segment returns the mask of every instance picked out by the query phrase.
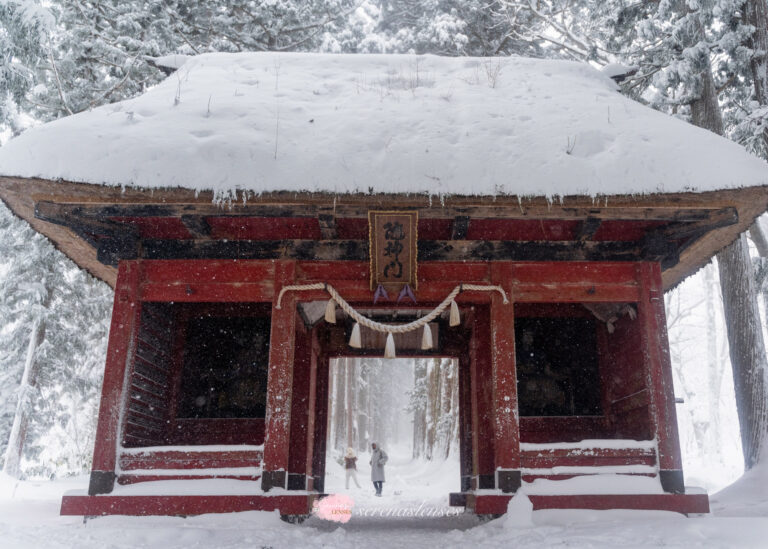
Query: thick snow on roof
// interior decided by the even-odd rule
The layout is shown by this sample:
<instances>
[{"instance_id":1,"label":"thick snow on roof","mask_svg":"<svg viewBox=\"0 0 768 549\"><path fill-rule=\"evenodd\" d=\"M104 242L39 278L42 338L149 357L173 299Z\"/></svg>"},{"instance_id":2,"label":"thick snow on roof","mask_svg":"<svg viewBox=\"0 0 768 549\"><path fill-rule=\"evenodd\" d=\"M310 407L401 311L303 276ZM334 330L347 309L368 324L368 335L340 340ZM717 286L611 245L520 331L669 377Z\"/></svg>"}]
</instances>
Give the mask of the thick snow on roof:
<instances>
[{"instance_id":1,"label":"thick snow on roof","mask_svg":"<svg viewBox=\"0 0 768 549\"><path fill-rule=\"evenodd\" d=\"M429 56L256 53L248 54L208 54L191 58L175 73L142 96L68 117L30 130L0 149L0 174L153 188L178 186L215 191L220 198L235 190L268 191L387 192L474 195L588 195L711 190L768 183L768 166L733 143L622 97L609 77L583 63L519 58L448 58Z\"/></svg>"}]
</instances>

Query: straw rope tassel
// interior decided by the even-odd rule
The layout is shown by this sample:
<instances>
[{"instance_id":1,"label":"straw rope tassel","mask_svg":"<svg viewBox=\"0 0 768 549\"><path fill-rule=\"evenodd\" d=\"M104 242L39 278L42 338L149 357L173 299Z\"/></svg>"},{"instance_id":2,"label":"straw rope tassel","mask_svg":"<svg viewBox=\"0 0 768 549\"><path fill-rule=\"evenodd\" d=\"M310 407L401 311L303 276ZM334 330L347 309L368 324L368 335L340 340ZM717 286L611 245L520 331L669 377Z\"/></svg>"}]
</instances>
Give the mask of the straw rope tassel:
<instances>
[{"instance_id":1,"label":"straw rope tassel","mask_svg":"<svg viewBox=\"0 0 768 549\"><path fill-rule=\"evenodd\" d=\"M429 324L425 324L423 334L421 345L421 350L427 350L432 349L433 345L433 340L431 330Z\"/></svg>"},{"instance_id":2,"label":"straw rope tassel","mask_svg":"<svg viewBox=\"0 0 768 549\"><path fill-rule=\"evenodd\" d=\"M461 322L460 315L457 303L453 299L450 305L450 309L449 326L454 327L459 326Z\"/></svg>"},{"instance_id":3,"label":"straw rope tassel","mask_svg":"<svg viewBox=\"0 0 768 549\"><path fill-rule=\"evenodd\" d=\"M328 301L326 306L325 313L325 321L335 324L336 322L336 315L335 313L336 303L333 298Z\"/></svg>"},{"instance_id":4,"label":"straw rope tassel","mask_svg":"<svg viewBox=\"0 0 768 549\"><path fill-rule=\"evenodd\" d=\"M392 333L388 333L386 340L385 352L384 354L385 358L396 358L394 338Z\"/></svg>"},{"instance_id":5,"label":"straw rope tassel","mask_svg":"<svg viewBox=\"0 0 768 549\"><path fill-rule=\"evenodd\" d=\"M359 323L356 322L353 327L349 343L349 346L353 348L361 348L361 336Z\"/></svg>"}]
</instances>

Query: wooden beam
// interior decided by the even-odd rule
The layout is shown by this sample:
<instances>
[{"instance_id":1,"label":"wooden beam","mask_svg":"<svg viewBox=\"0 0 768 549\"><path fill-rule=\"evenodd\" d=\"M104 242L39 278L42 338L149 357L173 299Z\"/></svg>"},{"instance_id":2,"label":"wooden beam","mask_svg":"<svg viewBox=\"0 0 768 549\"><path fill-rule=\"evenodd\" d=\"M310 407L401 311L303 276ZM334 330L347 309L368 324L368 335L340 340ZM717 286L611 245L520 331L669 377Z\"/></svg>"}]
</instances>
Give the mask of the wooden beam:
<instances>
[{"instance_id":1,"label":"wooden beam","mask_svg":"<svg viewBox=\"0 0 768 549\"><path fill-rule=\"evenodd\" d=\"M491 297L490 317L492 398L494 418L494 459L496 475L495 487L505 492L515 492L520 486L520 433L516 371L514 315L514 307L512 302L504 304L500 294L494 291ZM513 265L509 263L493 263L491 269L491 282L506 288L510 293L513 274Z\"/></svg>"},{"instance_id":2,"label":"wooden beam","mask_svg":"<svg viewBox=\"0 0 768 549\"><path fill-rule=\"evenodd\" d=\"M97 241L97 258L102 264L113 266L117 266L120 260L131 260L139 258L139 240L134 234L128 233L127 234L103 239Z\"/></svg>"},{"instance_id":3,"label":"wooden beam","mask_svg":"<svg viewBox=\"0 0 768 549\"><path fill-rule=\"evenodd\" d=\"M334 218L354 218L367 219L368 204L336 204L332 209L324 204L301 203L269 204L244 204L235 203L224 205L209 203L98 203L94 202L74 203L47 202L56 205L61 211L74 210L83 218L104 219L111 217L179 217L186 215L213 217L280 217L319 218L319 214L328 215L330 210ZM498 204L477 206L448 205L439 207L417 206L408 207L419 210L420 219L441 219L462 217L496 219L555 219L578 220L596 219L607 220L691 222L707 220L724 209L708 207L690 208L669 206L651 207L645 204L635 207L622 204L617 206L591 207L579 206Z\"/></svg>"},{"instance_id":4,"label":"wooden beam","mask_svg":"<svg viewBox=\"0 0 768 549\"><path fill-rule=\"evenodd\" d=\"M296 316L296 294L290 291L284 298L280 309L275 308L278 296L274 295L270 335L269 364L267 388L267 411L266 416L262 488L265 492L273 488L287 488L287 474L289 468L290 429L291 417L293 370L294 364ZM295 262L278 262L275 271L275 289L295 282Z\"/></svg>"},{"instance_id":5,"label":"wooden beam","mask_svg":"<svg viewBox=\"0 0 768 549\"><path fill-rule=\"evenodd\" d=\"M594 260L617 261L637 261L643 257L640 245L635 242L583 242L561 241L481 241L477 240L449 241L434 240L436 241L419 241L419 261L455 261L463 259L468 260L551 261L581 261Z\"/></svg>"},{"instance_id":6,"label":"wooden beam","mask_svg":"<svg viewBox=\"0 0 768 549\"><path fill-rule=\"evenodd\" d=\"M418 261L596 261L619 261L660 260L675 251L675 246L664 241L635 242L593 241L585 242L563 241L539 241L533 242L515 241L445 240L419 241ZM366 261L368 257L368 242L364 240L220 240L170 240L146 239L141 242L140 256L144 259L283 259L335 261ZM133 248L126 244L125 248L110 243L110 250L125 249L128 255L120 259L134 258ZM105 252L105 256L114 261L115 255Z\"/></svg>"},{"instance_id":7,"label":"wooden beam","mask_svg":"<svg viewBox=\"0 0 768 549\"><path fill-rule=\"evenodd\" d=\"M729 207L710 212L706 217L699 220L687 222L677 222L671 223L660 230L660 232L666 239L673 240L678 240L691 237L699 236L704 233L720 228L738 224L739 218L737 208Z\"/></svg>"},{"instance_id":8,"label":"wooden beam","mask_svg":"<svg viewBox=\"0 0 768 549\"><path fill-rule=\"evenodd\" d=\"M580 242L588 241L592 239L602 223L601 219L594 217L589 217L583 221L576 232L575 239Z\"/></svg>"},{"instance_id":9,"label":"wooden beam","mask_svg":"<svg viewBox=\"0 0 768 549\"><path fill-rule=\"evenodd\" d=\"M117 447L120 442L121 416L122 405L126 398L126 371L131 369L141 311L141 302L139 298L140 271L142 267L136 262L125 262L120 266L115 292L113 310L99 410L89 491L90 495L111 492L116 478Z\"/></svg>"},{"instance_id":10,"label":"wooden beam","mask_svg":"<svg viewBox=\"0 0 768 549\"><path fill-rule=\"evenodd\" d=\"M142 242L142 257L146 259L284 259L311 260L351 260L364 261L368 259L368 242L363 240L273 240L267 241L249 240L167 240L148 239Z\"/></svg>"},{"instance_id":11,"label":"wooden beam","mask_svg":"<svg viewBox=\"0 0 768 549\"><path fill-rule=\"evenodd\" d=\"M181 220L186 229L189 231L193 238L198 239L204 239L210 237L211 232L211 228L204 216L185 214L181 214Z\"/></svg>"},{"instance_id":12,"label":"wooden beam","mask_svg":"<svg viewBox=\"0 0 768 549\"><path fill-rule=\"evenodd\" d=\"M332 240L337 238L335 208L331 207L319 207L317 215L318 221L323 241L324 240Z\"/></svg>"},{"instance_id":13,"label":"wooden beam","mask_svg":"<svg viewBox=\"0 0 768 549\"><path fill-rule=\"evenodd\" d=\"M465 215L461 215L454 218L452 233L452 240L462 240L466 239L467 232L469 227L470 217Z\"/></svg>"},{"instance_id":14,"label":"wooden beam","mask_svg":"<svg viewBox=\"0 0 768 549\"><path fill-rule=\"evenodd\" d=\"M123 235L127 233L135 233L135 228L116 223L102 217L95 217L90 214L90 208L79 205L65 205L42 201L35 204L35 217L40 220L69 227L78 233L83 232L106 235Z\"/></svg>"},{"instance_id":15,"label":"wooden beam","mask_svg":"<svg viewBox=\"0 0 768 549\"><path fill-rule=\"evenodd\" d=\"M664 490L683 493L682 461L678 434L671 361L669 351L661 273L658 263L639 263L637 268L641 294L638 304L638 324L640 329L643 348L646 352L644 368L646 386L650 397L650 405L649 409L652 431L658 444L658 462L660 479Z\"/></svg>"}]
</instances>

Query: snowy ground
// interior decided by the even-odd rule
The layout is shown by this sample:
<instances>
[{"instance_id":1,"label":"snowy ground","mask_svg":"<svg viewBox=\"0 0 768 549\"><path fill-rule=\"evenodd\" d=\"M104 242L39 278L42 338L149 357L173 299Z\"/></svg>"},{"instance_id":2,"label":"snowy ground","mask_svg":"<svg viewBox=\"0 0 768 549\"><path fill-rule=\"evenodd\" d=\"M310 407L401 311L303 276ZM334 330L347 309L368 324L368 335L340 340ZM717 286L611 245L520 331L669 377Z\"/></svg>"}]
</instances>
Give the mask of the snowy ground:
<instances>
[{"instance_id":1,"label":"snowy ground","mask_svg":"<svg viewBox=\"0 0 768 549\"><path fill-rule=\"evenodd\" d=\"M221 548L226 549L329 547L342 549L364 547L437 547L447 549L467 547L619 547L623 549L655 547L764 548L768 532L768 470L754 472L714 498L712 515L688 519L675 513L623 511L539 511L528 515L523 504L514 518L481 523L472 515L433 517L394 517L388 510L440 507L447 513L446 496L458 477L455 463L429 464L411 461L393 449L388 469L383 498L375 498L368 476L367 455L360 456L360 487L344 491L344 473L340 465L329 464L328 485L330 490L351 495L358 511L347 524L332 523L313 517L300 526L286 524L274 513L251 512L183 518L165 517L104 517L83 522L82 518L58 516L60 497L65 490L84 487L87 479L83 477L66 481L16 483L6 478L0 479L0 538L3 548L67 548L90 549L160 547L167 549ZM361 516L359 511L366 509L371 516Z\"/></svg>"}]
</instances>

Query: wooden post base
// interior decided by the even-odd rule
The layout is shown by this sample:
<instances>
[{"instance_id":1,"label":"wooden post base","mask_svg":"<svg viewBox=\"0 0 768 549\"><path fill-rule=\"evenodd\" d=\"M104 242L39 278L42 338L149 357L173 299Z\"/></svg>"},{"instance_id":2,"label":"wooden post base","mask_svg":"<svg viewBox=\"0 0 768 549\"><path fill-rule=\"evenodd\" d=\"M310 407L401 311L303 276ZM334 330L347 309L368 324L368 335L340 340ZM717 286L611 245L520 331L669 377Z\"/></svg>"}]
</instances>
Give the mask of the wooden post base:
<instances>
[{"instance_id":1,"label":"wooden post base","mask_svg":"<svg viewBox=\"0 0 768 549\"><path fill-rule=\"evenodd\" d=\"M114 471L91 471L88 493L90 495L107 494L113 491L116 475Z\"/></svg>"},{"instance_id":2,"label":"wooden post base","mask_svg":"<svg viewBox=\"0 0 768 549\"><path fill-rule=\"evenodd\" d=\"M517 470L505 470L501 469L496 471L496 487L505 493L515 493L521 486L521 479L522 481L521 471Z\"/></svg>"},{"instance_id":3,"label":"wooden post base","mask_svg":"<svg viewBox=\"0 0 768 549\"><path fill-rule=\"evenodd\" d=\"M307 490L307 477L305 474L293 473L289 473L287 481L287 490Z\"/></svg>"},{"instance_id":4,"label":"wooden post base","mask_svg":"<svg viewBox=\"0 0 768 549\"><path fill-rule=\"evenodd\" d=\"M262 490L266 492L273 488L281 488L286 489L287 485L286 484L287 476L285 471L263 471L262 476Z\"/></svg>"},{"instance_id":5,"label":"wooden post base","mask_svg":"<svg viewBox=\"0 0 768 549\"><path fill-rule=\"evenodd\" d=\"M684 479L682 470L659 470L659 479L663 490L668 493L679 494L685 494Z\"/></svg>"}]
</instances>

